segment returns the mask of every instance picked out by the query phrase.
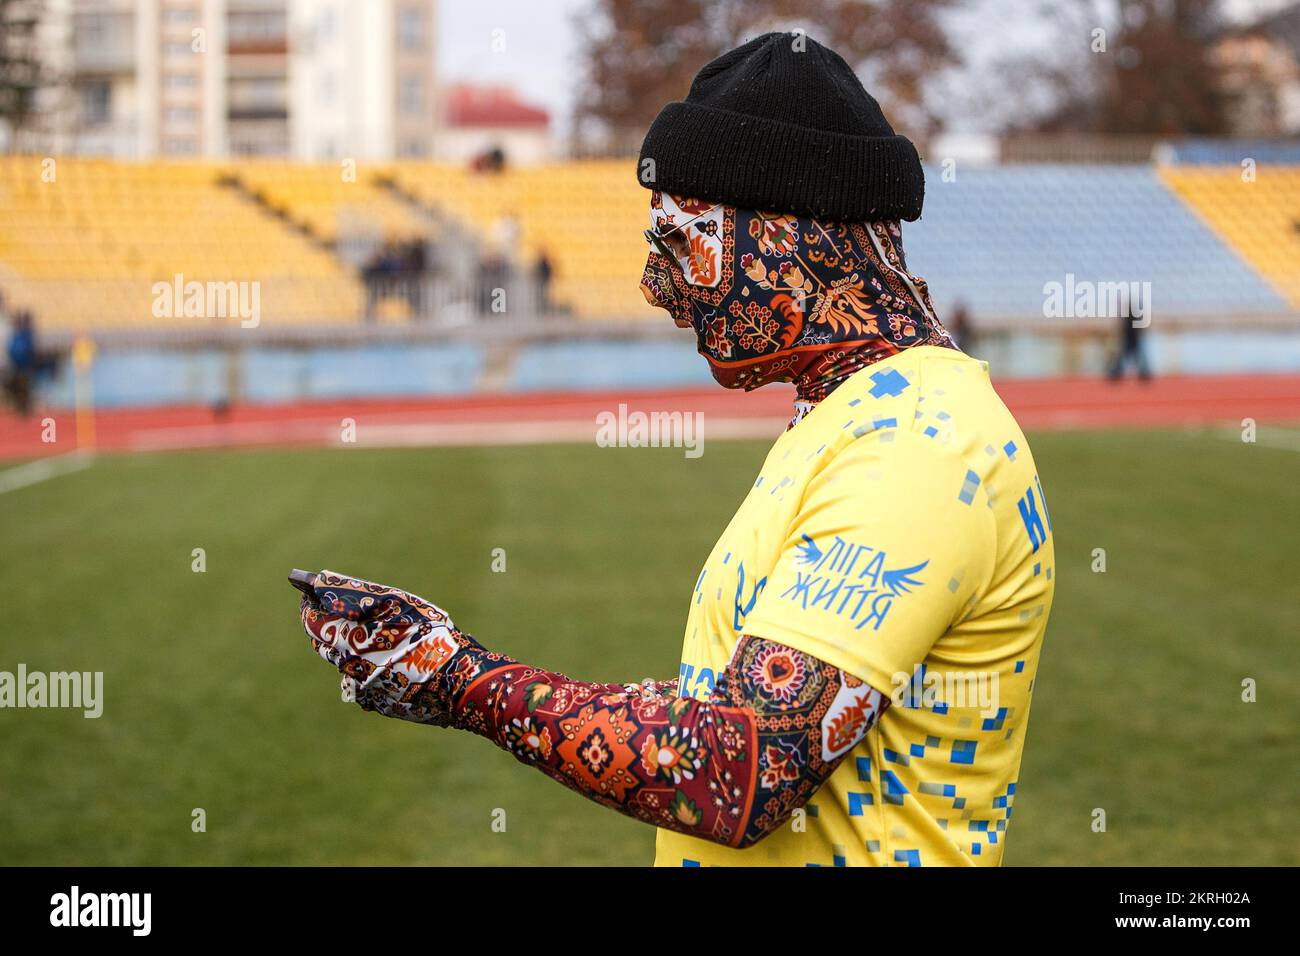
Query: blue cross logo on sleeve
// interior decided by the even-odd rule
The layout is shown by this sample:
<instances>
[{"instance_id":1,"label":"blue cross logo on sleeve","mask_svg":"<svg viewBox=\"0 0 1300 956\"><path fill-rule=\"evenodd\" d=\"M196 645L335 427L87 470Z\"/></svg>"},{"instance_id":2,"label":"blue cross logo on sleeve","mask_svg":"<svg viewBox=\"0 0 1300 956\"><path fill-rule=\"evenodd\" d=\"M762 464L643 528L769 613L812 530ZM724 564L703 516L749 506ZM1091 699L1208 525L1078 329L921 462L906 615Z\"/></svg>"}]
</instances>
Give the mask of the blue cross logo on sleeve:
<instances>
[{"instance_id":1,"label":"blue cross logo on sleeve","mask_svg":"<svg viewBox=\"0 0 1300 956\"><path fill-rule=\"evenodd\" d=\"M874 384L869 393L872 397L877 398L888 396L895 396L901 394L910 384L908 379L894 369L876 372L871 375L871 379Z\"/></svg>"}]
</instances>

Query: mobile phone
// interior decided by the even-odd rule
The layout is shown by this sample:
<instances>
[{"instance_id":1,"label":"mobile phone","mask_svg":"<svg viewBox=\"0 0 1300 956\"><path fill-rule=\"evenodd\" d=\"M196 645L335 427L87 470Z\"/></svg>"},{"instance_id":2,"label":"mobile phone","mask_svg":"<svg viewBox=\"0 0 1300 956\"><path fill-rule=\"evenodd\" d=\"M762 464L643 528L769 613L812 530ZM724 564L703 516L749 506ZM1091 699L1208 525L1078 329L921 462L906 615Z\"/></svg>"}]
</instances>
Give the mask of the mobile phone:
<instances>
[{"instance_id":1,"label":"mobile phone","mask_svg":"<svg viewBox=\"0 0 1300 956\"><path fill-rule=\"evenodd\" d=\"M314 590L314 586L317 574L313 572L304 571L299 569L293 569L288 576L289 583L303 594L310 600L315 601L316 597Z\"/></svg>"}]
</instances>

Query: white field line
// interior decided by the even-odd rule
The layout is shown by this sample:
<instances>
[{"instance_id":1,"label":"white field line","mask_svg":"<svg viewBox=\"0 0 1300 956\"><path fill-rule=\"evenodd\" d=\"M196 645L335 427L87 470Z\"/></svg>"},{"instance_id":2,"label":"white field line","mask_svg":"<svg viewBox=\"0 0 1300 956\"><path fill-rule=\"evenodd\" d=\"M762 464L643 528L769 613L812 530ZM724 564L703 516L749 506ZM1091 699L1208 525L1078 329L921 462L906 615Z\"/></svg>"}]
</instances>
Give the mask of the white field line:
<instances>
[{"instance_id":1,"label":"white field line","mask_svg":"<svg viewBox=\"0 0 1300 956\"><path fill-rule=\"evenodd\" d=\"M354 443L343 443L339 422L264 422L233 425L206 425L136 430L130 440L131 449L155 451L275 444L291 441L338 446L349 444L368 447L441 447L595 442L599 427L593 417L574 420L542 421L436 423L424 422L387 422L367 424L364 419L356 423ZM776 438L789 421L783 417L714 418L706 415L698 440L717 439Z\"/></svg>"},{"instance_id":2,"label":"white field line","mask_svg":"<svg viewBox=\"0 0 1300 956\"><path fill-rule=\"evenodd\" d=\"M1259 430L1256 434L1254 444L1276 449L1296 452L1300 452L1300 432L1290 431L1267 431ZM1240 430L1213 431L1213 436L1221 440L1241 444L1252 444L1241 440Z\"/></svg>"},{"instance_id":3,"label":"white field line","mask_svg":"<svg viewBox=\"0 0 1300 956\"><path fill-rule=\"evenodd\" d=\"M36 484L55 477L83 470L91 465L94 459L93 453L82 451L76 451L36 460L0 472L0 494L6 493Z\"/></svg>"},{"instance_id":4,"label":"white field line","mask_svg":"<svg viewBox=\"0 0 1300 956\"><path fill-rule=\"evenodd\" d=\"M358 423L356 444L374 447L416 447L537 444L548 443L595 443L599 427L594 420L568 421L506 422L498 423L395 424L364 426ZM789 421L784 418L737 418L717 419L706 416L696 439L700 441L763 437L775 438Z\"/></svg>"}]
</instances>

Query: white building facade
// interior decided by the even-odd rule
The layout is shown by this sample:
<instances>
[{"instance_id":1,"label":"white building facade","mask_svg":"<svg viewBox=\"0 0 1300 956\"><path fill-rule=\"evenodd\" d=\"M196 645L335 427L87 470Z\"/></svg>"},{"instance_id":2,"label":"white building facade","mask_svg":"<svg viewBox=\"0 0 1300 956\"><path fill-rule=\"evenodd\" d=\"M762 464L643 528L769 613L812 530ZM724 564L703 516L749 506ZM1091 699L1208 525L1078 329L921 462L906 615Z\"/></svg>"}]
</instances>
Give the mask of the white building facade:
<instances>
[{"instance_id":1,"label":"white building facade","mask_svg":"<svg viewBox=\"0 0 1300 956\"><path fill-rule=\"evenodd\" d=\"M162 157L291 156L302 159L432 157L439 109L436 75L436 0L47 0L39 28L41 59L51 80L37 98L37 112L22 140L50 153L104 155L125 158Z\"/></svg>"}]
</instances>

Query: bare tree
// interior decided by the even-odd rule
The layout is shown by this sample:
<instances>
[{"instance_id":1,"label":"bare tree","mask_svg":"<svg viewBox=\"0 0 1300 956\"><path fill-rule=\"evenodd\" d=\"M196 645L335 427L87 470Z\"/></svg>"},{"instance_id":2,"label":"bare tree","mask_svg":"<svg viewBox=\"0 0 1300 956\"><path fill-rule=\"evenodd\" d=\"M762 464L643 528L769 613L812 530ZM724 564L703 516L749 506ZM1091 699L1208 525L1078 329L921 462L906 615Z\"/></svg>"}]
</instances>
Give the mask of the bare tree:
<instances>
[{"instance_id":1,"label":"bare tree","mask_svg":"<svg viewBox=\"0 0 1300 956\"><path fill-rule=\"evenodd\" d=\"M580 134L600 133L621 147L635 145L664 103L684 98L694 74L709 60L741 43L771 30L803 29L809 36L834 48L867 79L867 86L900 131L923 137L938 127L937 113L926 104L926 79L960 60L942 25L942 15L956 0L594 0L576 19L584 56L575 119Z\"/></svg>"},{"instance_id":2,"label":"bare tree","mask_svg":"<svg viewBox=\"0 0 1300 956\"><path fill-rule=\"evenodd\" d=\"M1047 52L1004 62L1004 68L1019 74L1045 107L1026 111L1006 124L1011 130L1062 133L1169 135L1221 135L1230 131L1220 72L1212 56L1213 44L1222 31L1220 0L1077 0L1069 4L1042 4L1042 15L1051 26L1055 41Z\"/></svg>"},{"instance_id":3,"label":"bare tree","mask_svg":"<svg viewBox=\"0 0 1300 956\"><path fill-rule=\"evenodd\" d=\"M43 0L0 0L0 123L8 127L11 142L16 142L32 117L37 93L44 82L43 69L37 47L37 32L44 10Z\"/></svg>"}]
</instances>

